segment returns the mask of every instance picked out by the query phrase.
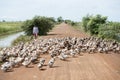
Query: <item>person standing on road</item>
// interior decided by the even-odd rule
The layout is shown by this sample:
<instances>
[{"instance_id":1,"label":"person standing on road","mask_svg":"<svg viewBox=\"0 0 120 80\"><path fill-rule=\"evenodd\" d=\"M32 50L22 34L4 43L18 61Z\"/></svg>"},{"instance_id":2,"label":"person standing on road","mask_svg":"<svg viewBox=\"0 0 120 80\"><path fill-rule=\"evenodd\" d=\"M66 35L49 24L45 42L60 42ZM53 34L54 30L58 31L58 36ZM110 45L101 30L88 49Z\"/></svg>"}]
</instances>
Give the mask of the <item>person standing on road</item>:
<instances>
[{"instance_id":1,"label":"person standing on road","mask_svg":"<svg viewBox=\"0 0 120 80\"><path fill-rule=\"evenodd\" d=\"M35 25L34 24L33 30L33 34L35 38L36 39L38 35L39 31L38 27Z\"/></svg>"}]
</instances>

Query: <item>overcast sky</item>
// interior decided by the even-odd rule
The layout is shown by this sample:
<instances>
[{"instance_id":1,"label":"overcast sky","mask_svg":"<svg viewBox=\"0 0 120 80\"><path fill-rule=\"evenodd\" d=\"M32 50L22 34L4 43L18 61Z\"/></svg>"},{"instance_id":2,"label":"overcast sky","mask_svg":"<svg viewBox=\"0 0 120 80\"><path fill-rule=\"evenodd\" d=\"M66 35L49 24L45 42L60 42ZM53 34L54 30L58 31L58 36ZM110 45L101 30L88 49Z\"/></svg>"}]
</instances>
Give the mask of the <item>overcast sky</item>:
<instances>
[{"instance_id":1,"label":"overcast sky","mask_svg":"<svg viewBox=\"0 0 120 80\"><path fill-rule=\"evenodd\" d=\"M120 21L120 0L0 0L0 20L15 21L30 19L34 17L35 15L44 16L53 17L58 18L56 17L62 16L64 20L65 19L70 19L74 21L81 21L82 17L87 15L88 13L93 15L100 14L104 16L108 16L108 19L111 21Z\"/></svg>"}]
</instances>

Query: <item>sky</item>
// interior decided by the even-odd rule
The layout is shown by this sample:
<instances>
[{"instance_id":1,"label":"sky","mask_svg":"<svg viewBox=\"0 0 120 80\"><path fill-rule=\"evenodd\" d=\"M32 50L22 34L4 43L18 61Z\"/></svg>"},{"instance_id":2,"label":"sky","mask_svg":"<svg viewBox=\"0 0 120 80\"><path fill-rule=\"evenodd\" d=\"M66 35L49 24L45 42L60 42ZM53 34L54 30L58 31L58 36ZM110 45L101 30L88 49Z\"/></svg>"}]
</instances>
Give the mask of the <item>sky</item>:
<instances>
[{"instance_id":1,"label":"sky","mask_svg":"<svg viewBox=\"0 0 120 80\"><path fill-rule=\"evenodd\" d=\"M82 19L82 17L86 16L88 14L92 15L101 14L103 16L107 16L109 21L119 21L120 23L120 0L0 0L0 21L4 20L9 21L24 21L28 19L32 19L33 17L37 15L40 16L54 17L57 18L60 16L64 19L69 19L75 21L81 21Z\"/></svg>"}]
</instances>

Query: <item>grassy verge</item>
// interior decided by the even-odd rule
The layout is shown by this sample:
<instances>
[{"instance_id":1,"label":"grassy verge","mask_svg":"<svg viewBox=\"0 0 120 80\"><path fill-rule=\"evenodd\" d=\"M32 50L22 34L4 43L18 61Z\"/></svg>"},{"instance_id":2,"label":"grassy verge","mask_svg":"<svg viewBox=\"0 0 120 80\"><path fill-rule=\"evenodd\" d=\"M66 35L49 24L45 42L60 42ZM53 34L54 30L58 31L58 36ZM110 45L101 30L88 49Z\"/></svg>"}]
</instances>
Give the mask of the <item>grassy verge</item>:
<instances>
[{"instance_id":1,"label":"grassy verge","mask_svg":"<svg viewBox=\"0 0 120 80\"><path fill-rule=\"evenodd\" d=\"M30 41L33 40L33 36L31 36L21 35L21 36L17 38L17 39L12 42L12 45L16 45L22 42L25 43Z\"/></svg>"},{"instance_id":2,"label":"grassy verge","mask_svg":"<svg viewBox=\"0 0 120 80\"><path fill-rule=\"evenodd\" d=\"M72 27L78 30L84 31L83 30L82 26L81 28L81 23L80 22L75 25L73 26Z\"/></svg>"},{"instance_id":3,"label":"grassy verge","mask_svg":"<svg viewBox=\"0 0 120 80\"><path fill-rule=\"evenodd\" d=\"M71 27L76 28L74 29L78 30L87 34L88 35L90 35L90 33L84 31L83 26L82 28L82 24L83 23L79 22L75 25Z\"/></svg>"},{"instance_id":4,"label":"grassy verge","mask_svg":"<svg viewBox=\"0 0 120 80\"><path fill-rule=\"evenodd\" d=\"M102 28L104 28L104 30L100 30L101 33L104 38L103 39L105 39L105 40L113 40L113 41L115 40L120 43L120 37L117 37L116 36L114 37L114 34L118 34L118 36L119 36L119 31L120 31L119 28L115 28L115 29L117 29L117 30L114 30L114 29L110 29L114 31L115 31L114 34L113 34L113 32L109 33L109 29L108 28L110 28L109 26L106 30L106 26ZM90 33L89 32L86 32L84 30L82 26L81 23L77 23L77 25L72 26L74 28L80 31L85 32L87 35L90 35ZM101 35L91 35L95 37L99 37L99 38L102 38ZM113 34L113 38L111 38L111 36ZM106 34L105 34L105 31L106 31ZM117 26L116 27L117 27ZM114 27L113 27L114 28ZM117 31L118 30L118 31Z\"/></svg>"},{"instance_id":5,"label":"grassy verge","mask_svg":"<svg viewBox=\"0 0 120 80\"><path fill-rule=\"evenodd\" d=\"M7 35L13 33L19 32L23 30L22 29L21 26L23 22L0 22L0 36Z\"/></svg>"}]
</instances>

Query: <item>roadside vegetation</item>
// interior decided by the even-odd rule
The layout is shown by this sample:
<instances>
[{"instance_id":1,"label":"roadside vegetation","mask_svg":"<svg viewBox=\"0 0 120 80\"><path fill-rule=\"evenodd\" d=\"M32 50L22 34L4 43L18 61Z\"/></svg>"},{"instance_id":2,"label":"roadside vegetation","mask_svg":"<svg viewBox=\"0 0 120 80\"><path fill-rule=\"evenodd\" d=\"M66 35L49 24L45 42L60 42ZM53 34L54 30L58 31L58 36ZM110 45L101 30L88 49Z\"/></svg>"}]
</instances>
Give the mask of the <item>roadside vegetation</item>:
<instances>
[{"instance_id":1,"label":"roadside vegetation","mask_svg":"<svg viewBox=\"0 0 120 80\"><path fill-rule=\"evenodd\" d=\"M74 28L80 31L80 32L84 32L84 28L82 26L82 22L77 22L69 20L65 20L64 22ZM87 33L88 35L90 34L88 33Z\"/></svg>"},{"instance_id":2,"label":"roadside vegetation","mask_svg":"<svg viewBox=\"0 0 120 80\"><path fill-rule=\"evenodd\" d=\"M106 16L96 15L95 16L91 15L86 15L88 16L83 17L82 22L82 26L85 32L90 33L90 35L94 36L92 35L97 36L104 39L113 39L119 42L120 42L120 22L110 22L108 21Z\"/></svg>"},{"instance_id":3,"label":"roadside vegetation","mask_svg":"<svg viewBox=\"0 0 120 80\"><path fill-rule=\"evenodd\" d=\"M17 45L19 43L24 43L29 42L34 39L33 38L32 36L22 35L16 39L12 42L12 45Z\"/></svg>"},{"instance_id":4,"label":"roadside vegetation","mask_svg":"<svg viewBox=\"0 0 120 80\"><path fill-rule=\"evenodd\" d=\"M58 16L56 23L59 24L65 21L64 20L61 16L59 18Z\"/></svg>"},{"instance_id":5,"label":"roadside vegetation","mask_svg":"<svg viewBox=\"0 0 120 80\"><path fill-rule=\"evenodd\" d=\"M23 22L0 22L0 36L4 35L8 35L9 34L18 32L22 31L22 30L21 26Z\"/></svg>"},{"instance_id":6,"label":"roadside vegetation","mask_svg":"<svg viewBox=\"0 0 120 80\"><path fill-rule=\"evenodd\" d=\"M67 25L68 24L72 26L76 26L80 23L79 22L75 22L70 20L66 20L64 21Z\"/></svg>"},{"instance_id":7,"label":"roadside vegetation","mask_svg":"<svg viewBox=\"0 0 120 80\"><path fill-rule=\"evenodd\" d=\"M22 27L26 34L27 35L32 35L33 33L32 34L33 27L34 25L38 27L39 31L39 34L37 35L46 35L47 33L48 32L54 27L55 19L52 17L36 16L31 20L27 20L23 23Z\"/></svg>"},{"instance_id":8,"label":"roadside vegetation","mask_svg":"<svg viewBox=\"0 0 120 80\"><path fill-rule=\"evenodd\" d=\"M56 23L55 19L52 17L37 16L34 17L34 18L30 20L26 20L22 25L23 32L24 30L26 35L23 35L19 37L15 40L14 40L12 44L15 45L19 43L20 42L27 42L33 40L33 32L32 34L33 30L32 32L33 28L34 25L38 26L39 32L38 36L39 34L39 36L43 35L47 35L48 32L53 28Z\"/></svg>"},{"instance_id":9,"label":"roadside vegetation","mask_svg":"<svg viewBox=\"0 0 120 80\"><path fill-rule=\"evenodd\" d=\"M104 16L97 14L99 15L86 15L86 16L82 18L82 22L76 22L69 20L64 20L65 23L70 25L76 29L87 33L89 35L98 37L104 39L116 40L116 41L120 42L120 22L112 22L108 21L106 16Z\"/></svg>"},{"instance_id":10,"label":"roadside vegetation","mask_svg":"<svg viewBox=\"0 0 120 80\"><path fill-rule=\"evenodd\" d=\"M99 32L98 36L105 39L113 39L118 41L119 43L120 41L120 23L118 22L109 22L105 24L104 24L99 27Z\"/></svg>"}]
</instances>

